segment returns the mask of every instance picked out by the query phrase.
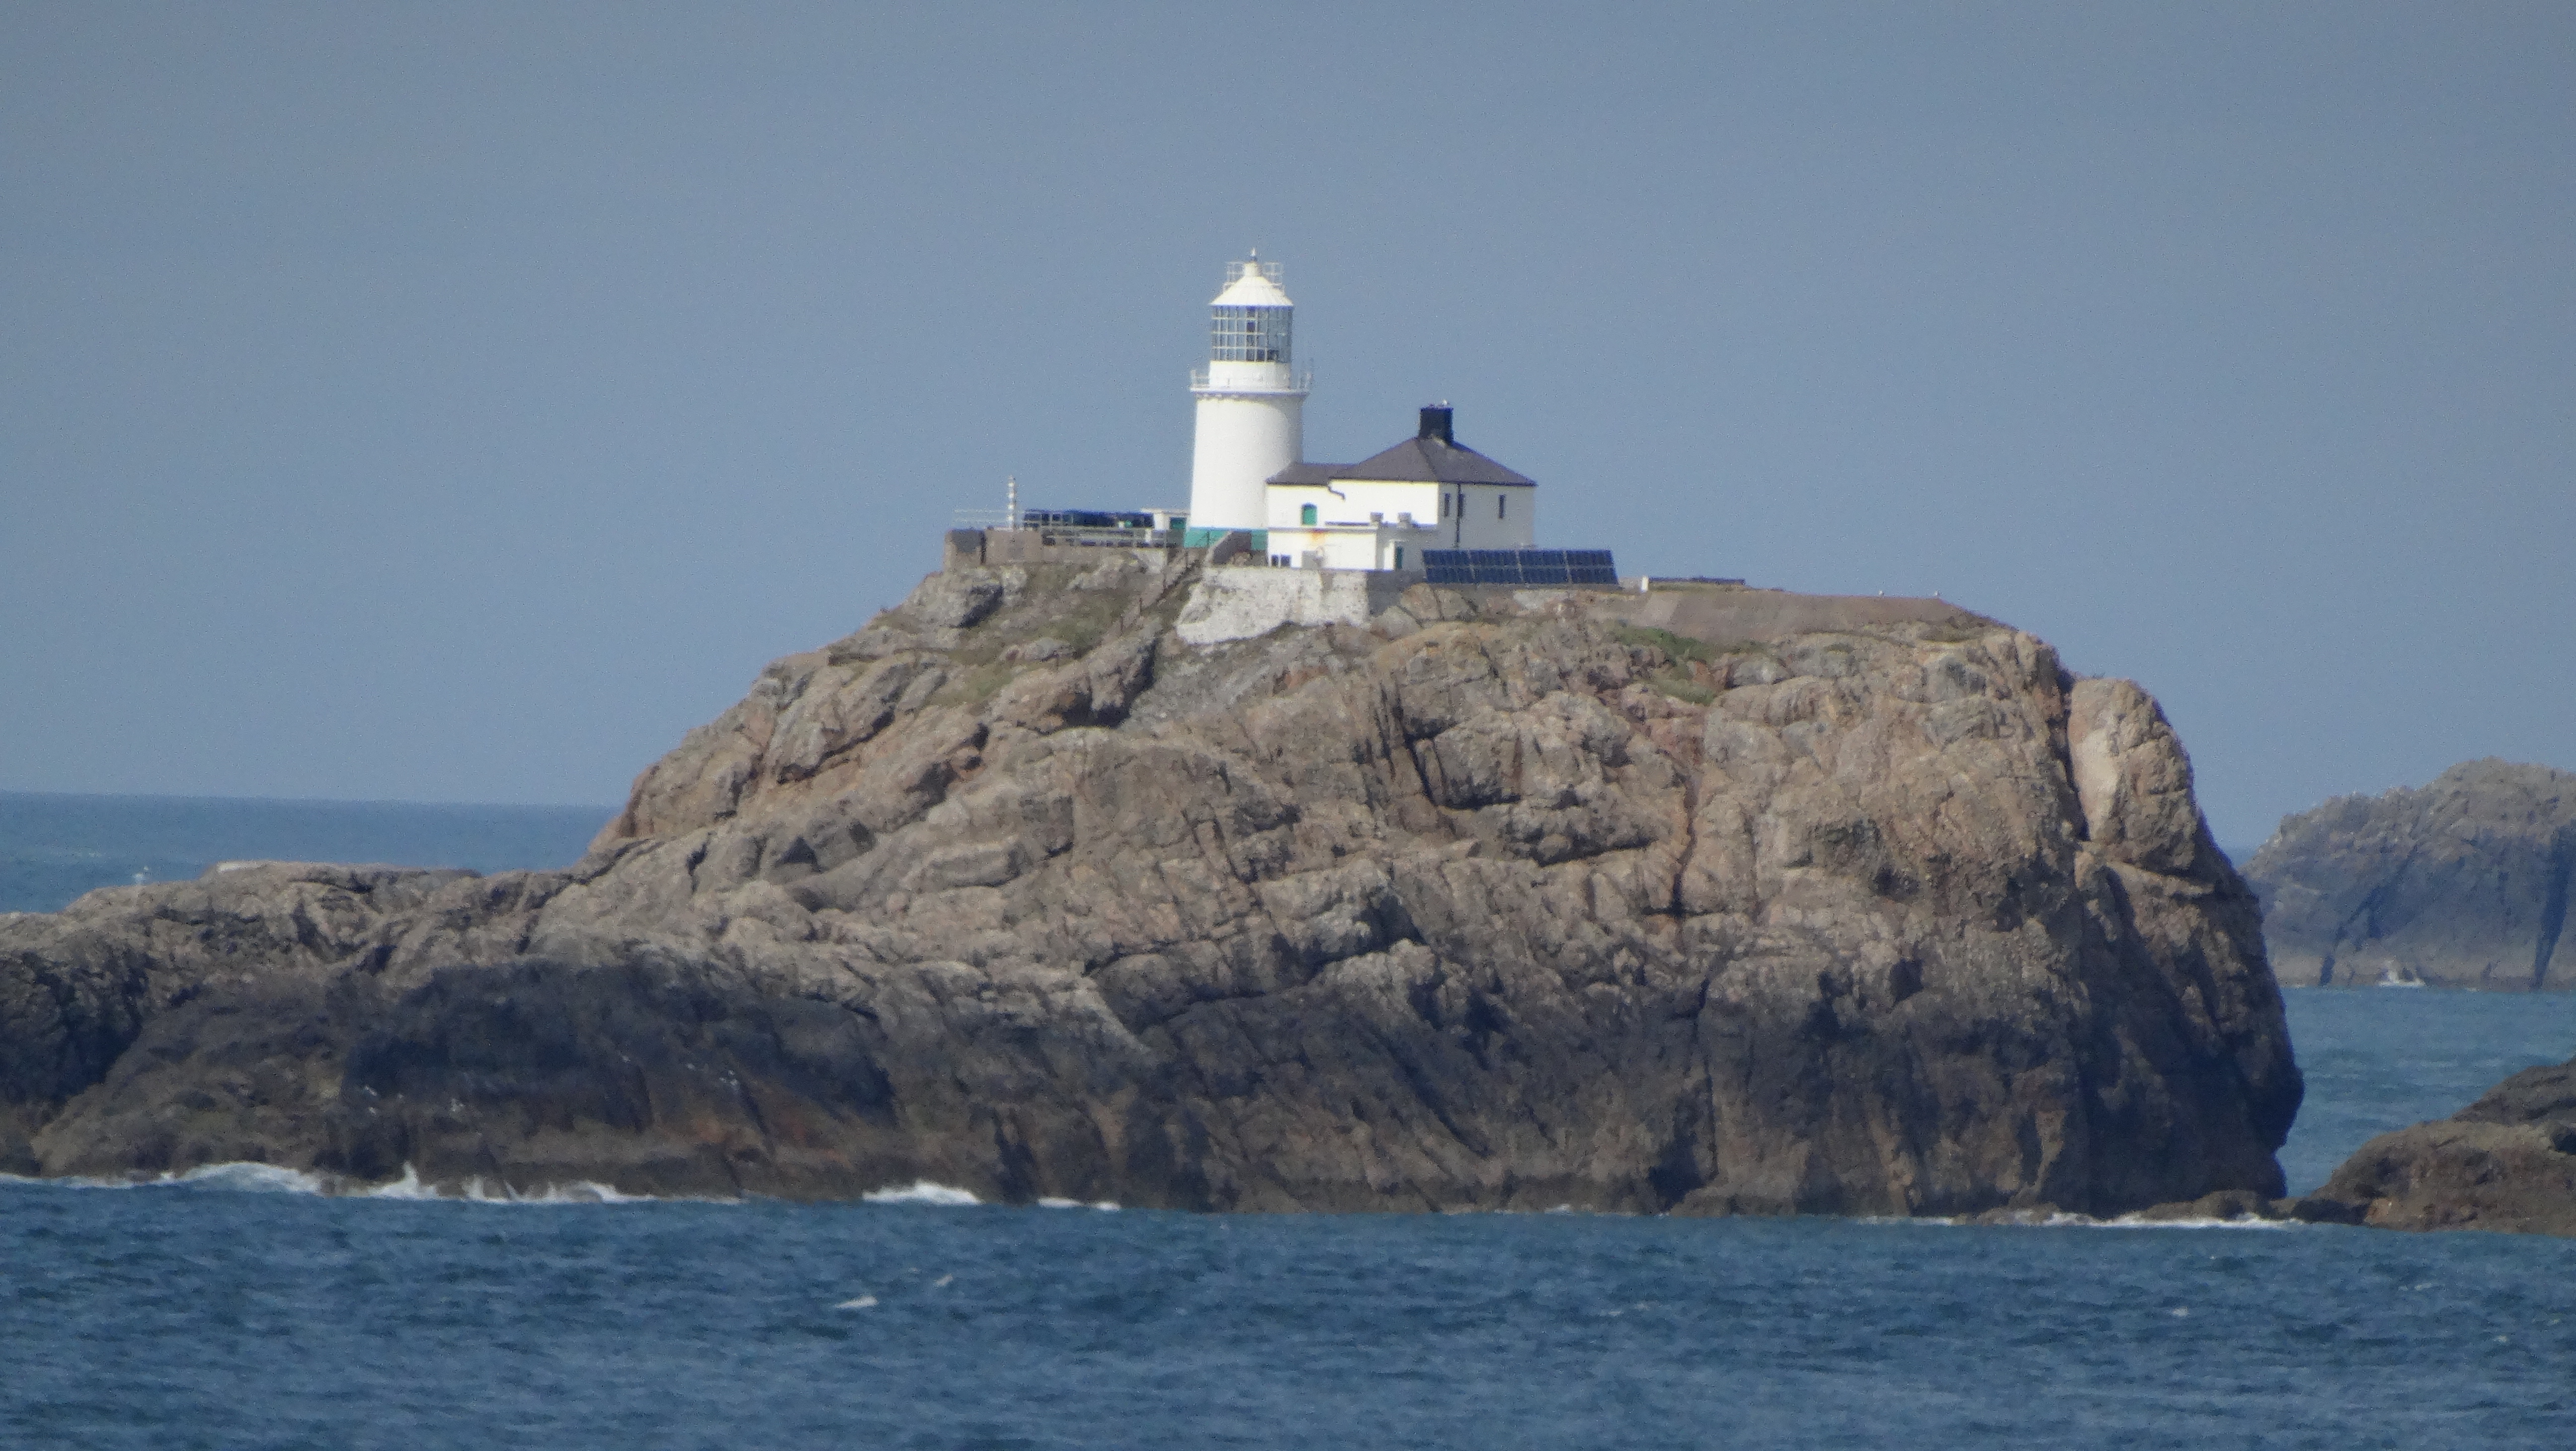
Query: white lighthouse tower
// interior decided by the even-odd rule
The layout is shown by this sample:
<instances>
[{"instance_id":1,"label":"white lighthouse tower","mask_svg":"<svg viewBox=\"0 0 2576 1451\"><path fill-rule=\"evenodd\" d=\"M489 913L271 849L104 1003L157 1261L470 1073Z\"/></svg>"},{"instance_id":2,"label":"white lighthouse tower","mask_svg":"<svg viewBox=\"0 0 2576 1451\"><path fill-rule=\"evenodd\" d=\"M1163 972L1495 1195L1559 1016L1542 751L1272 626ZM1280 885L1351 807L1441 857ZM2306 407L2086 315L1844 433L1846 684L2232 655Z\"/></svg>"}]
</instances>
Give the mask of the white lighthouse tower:
<instances>
[{"instance_id":1,"label":"white lighthouse tower","mask_svg":"<svg viewBox=\"0 0 2576 1451\"><path fill-rule=\"evenodd\" d=\"M1260 552L1267 523L1267 480L1302 459L1302 406L1308 394L1307 381L1293 372L1291 344L1293 304L1280 286L1280 265L1260 262L1255 251L1247 261L1227 263L1227 285L1212 301L1212 344L1208 367L1191 375L1197 412L1186 544L1203 546L1236 529L1255 533L1255 553Z\"/></svg>"}]
</instances>

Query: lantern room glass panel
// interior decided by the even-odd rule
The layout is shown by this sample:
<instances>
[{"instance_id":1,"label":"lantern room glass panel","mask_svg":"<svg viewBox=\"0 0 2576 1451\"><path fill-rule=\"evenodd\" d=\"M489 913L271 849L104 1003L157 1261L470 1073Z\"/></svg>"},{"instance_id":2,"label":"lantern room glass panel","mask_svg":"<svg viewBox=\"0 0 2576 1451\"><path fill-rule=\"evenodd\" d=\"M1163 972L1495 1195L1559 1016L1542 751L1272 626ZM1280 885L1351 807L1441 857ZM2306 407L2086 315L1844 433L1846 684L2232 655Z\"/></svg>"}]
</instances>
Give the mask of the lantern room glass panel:
<instances>
[{"instance_id":1,"label":"lantern room glass panel","mask_svg":"<svg viewBox=\"0 0 2576 1451\"><path fill-rule=\"evenodd\" d=\"M1221 305L1212 308L1211 360L1217 362L1290 363L1293 307Z\"/></svg>"}]
</instances>

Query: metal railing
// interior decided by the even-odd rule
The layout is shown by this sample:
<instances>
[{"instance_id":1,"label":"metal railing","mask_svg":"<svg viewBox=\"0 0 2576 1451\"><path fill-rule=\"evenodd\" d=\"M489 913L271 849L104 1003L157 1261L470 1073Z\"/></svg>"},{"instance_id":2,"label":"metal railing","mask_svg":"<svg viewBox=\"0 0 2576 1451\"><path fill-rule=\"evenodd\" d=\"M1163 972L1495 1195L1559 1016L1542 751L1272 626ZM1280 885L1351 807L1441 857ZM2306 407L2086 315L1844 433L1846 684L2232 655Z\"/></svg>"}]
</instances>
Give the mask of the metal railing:
<instances>
[{"instance_id":1,"label":"metal railing","mask_svg":"<svg viewBox=\"0 0 2576 1451\"><path fill-rule=\"evenodd\" d=\"M1311 393L1312 370L1293 372L1285 384L1276 386L1214 385L1209 382L1210 370L1203 366L1192 370L1190 375L1192 391L1242 392L1251 393Z\"/></svg>"},{"instance_id":2,"label":"metal railing","mask_svg":"<svg viewBox=\"0 0 2576 1451\"><path fill-rule=\"evenodd\" d=\"M1119 547L1150 548L1180 547L1185 534L1180 530L1129 529L1033 526L1027 532L1040 533L1043 543Z\"/></svg>"},{"instance_id":3,"label":"metal railing","mask_svg":"<svg viewBox=\"0 0 2576 1451\"><path fill-rule=\"evenodd\" d=\"M1178 529L1091 527L1071 526L1012 520L1007 510L954 510L954 527L1039 534L1041 543L1140 548L1172 548L1182 546L1185 531Z\"/></svg>"}]
</instances>

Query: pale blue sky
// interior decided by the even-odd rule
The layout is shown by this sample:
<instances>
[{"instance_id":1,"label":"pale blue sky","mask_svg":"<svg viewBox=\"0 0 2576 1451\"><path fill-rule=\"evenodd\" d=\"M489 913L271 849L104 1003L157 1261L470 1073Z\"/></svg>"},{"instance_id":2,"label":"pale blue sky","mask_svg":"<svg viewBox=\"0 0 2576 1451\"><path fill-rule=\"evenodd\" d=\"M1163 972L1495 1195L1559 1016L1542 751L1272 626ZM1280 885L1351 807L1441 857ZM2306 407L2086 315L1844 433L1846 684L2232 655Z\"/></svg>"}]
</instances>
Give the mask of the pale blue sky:
<instances>
[{"instance_id":1,"label":"pale blue sky","mask_svg":"<svg viewBox=\"0 0 2576 1451\"><path fill-rule=\"evenodd\" d=\"M2075 669L2139 679L2181 728L2221 839L2246 844L2325 795L2415 782L2485 753L2576 765L2576 8L2565 6L1512 6L48 5L0 7L0 789L602 803L776 656L845 634L929 570L952 509L996 505L1005 472L1038 504L1185 502L1192 367L1223 261L1253 244L1285 264L1315 382L1309 456L1359 457L1406 435L1421 402L1454 401L1460 438L1542 481L1542 542L1617 548L1621 567L1829 591L1938 592L2053 640Z\"/></svg>"}]
</instances>

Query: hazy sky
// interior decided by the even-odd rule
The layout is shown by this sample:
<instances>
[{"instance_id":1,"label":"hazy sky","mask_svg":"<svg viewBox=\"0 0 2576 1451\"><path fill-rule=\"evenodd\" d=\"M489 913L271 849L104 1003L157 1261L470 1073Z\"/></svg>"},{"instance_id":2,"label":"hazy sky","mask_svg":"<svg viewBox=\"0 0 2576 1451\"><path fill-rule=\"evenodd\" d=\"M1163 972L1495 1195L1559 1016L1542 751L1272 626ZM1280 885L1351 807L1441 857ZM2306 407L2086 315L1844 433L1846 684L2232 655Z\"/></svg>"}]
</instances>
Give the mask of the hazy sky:
<instances>
[{"instance_id":1,"label":"hazy sky","mask_svg":"<svg viewBox=\"0 0 2576 1451\"><path fill-rule=\"evenodd\" d=\"M953 509L997 506L1006 472L1036 505L1185 503L1192 367L1224 261L1252 245L1285 264L1309 363L1308 456L1355 459L1410 434L1417 405L1451 399L1461 439L1541 481L1541 542L1616 548L1621 568L1825 591L1939 593L2052 640L2077 671L2132 676L2158 695L2191 750L2221 840L2258 842L2281 814L2486 755L2576 765L2576 6L1521 6L51 5L0 5L0 789L609 803L646 762L737 698L764 661L849 632L931 569Z\"/></svg>"}]
</instances>

